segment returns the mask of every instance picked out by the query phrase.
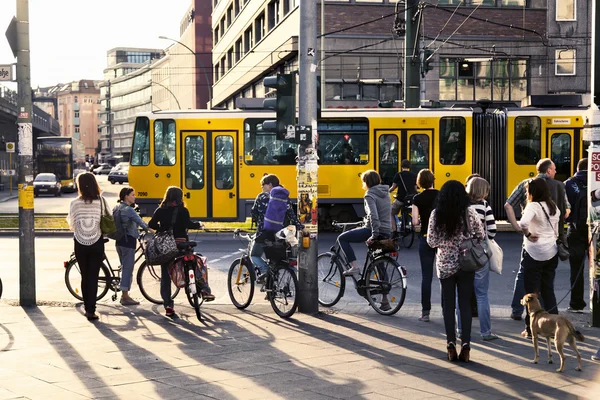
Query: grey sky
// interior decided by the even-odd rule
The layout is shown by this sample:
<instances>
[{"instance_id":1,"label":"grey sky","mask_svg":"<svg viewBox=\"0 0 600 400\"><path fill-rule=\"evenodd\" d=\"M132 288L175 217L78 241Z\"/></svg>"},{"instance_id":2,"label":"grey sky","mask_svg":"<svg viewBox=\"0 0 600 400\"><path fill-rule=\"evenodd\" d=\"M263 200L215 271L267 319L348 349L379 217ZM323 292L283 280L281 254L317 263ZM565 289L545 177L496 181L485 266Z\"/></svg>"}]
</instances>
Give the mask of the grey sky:
<instances>
[{"instance_id":1,"label":"grey sky","mask_svg":"<svg viewBox=\"0 0 600 400\"><path fill-rule=\"evenodd\" d=\"M180 21L192 0L29 0L30 27L31 69L32 87L47 86L82 79L102 79L103 70L106 65L106 51L115 47L167 48L172 42L158 39L159 34L179 40L179 27ZM0 17L0 64L16 63L4 34L13 16L16 16L16 0L1 0ZM5 86L16 88L15 84L0 82Z\"/></svg>"}]
</instances>

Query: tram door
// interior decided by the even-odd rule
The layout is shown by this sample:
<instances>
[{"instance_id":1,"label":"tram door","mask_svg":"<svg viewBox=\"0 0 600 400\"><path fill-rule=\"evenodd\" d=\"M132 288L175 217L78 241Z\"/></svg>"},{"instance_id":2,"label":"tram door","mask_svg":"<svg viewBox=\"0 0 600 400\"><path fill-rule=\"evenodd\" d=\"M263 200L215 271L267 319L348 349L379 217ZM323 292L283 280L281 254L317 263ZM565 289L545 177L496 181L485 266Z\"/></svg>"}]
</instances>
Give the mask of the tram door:
<instances>
[{"instance_id":1,"label":"tram door","mask_svg":"<svg viewBox=\"0 0 600 400\"><path fill-rule=\"evenodd\" d=\"M235 188L237 177L234 165L235 132L182 132L182 155L181 172L182 180L181 184L184 194L184 199L192 217L196 218L217 219L235 219L237 215L237 202Z\"/></svg>"},{"instance_id":2,"label":"tram door","mask_svg":"<svg viewBox=\"0 0 600 400\"><path fill-rule=\"evenodd\" d=\"M579 154L576 155L575 148L580 146L574 146L575 140L575 134L574 129L548 129L547 139L546 142L548 147L547 150L548 157L553 161L556 167L556 174L554 179L561 181L564 181L570 177L574 172L576 166L576 162L579 158Z\"/></svg>"},{"instance_id":3,"label":"tram door","mask_svg":"<svg viewBox=\"0 0 600 400\"><path fill-rule=\"evenodd\" d=\"M422 169L427 168L431 169L430 161L432 154L432 148L431 144L432 130L378 130L376 134L376 170L380 173L383 183L392 186L394 175L401 170L401 160L408 159L411 163L411 171L416 174Z\"/></svg>"}]
</instances>

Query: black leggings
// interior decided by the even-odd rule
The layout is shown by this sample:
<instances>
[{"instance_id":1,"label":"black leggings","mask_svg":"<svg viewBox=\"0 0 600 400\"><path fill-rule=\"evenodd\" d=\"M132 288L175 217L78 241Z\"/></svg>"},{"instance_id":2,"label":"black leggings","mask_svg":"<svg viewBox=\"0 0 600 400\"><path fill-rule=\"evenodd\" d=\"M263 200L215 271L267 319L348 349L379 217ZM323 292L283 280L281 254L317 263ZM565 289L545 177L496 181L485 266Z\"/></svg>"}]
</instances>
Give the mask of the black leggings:
<instances>
[{"instance_id":1,"label":"black leggings","mask_svg":"<svg viewBox=\"0 0 600 400\"><path fill-rule=\"evenodd\" d=\"M471 301L471 297L474 290L474 280L475 272L467 272L460 270L446 279L440 279L442 290L442 302L444 322L446 333L448 343L456 341L455 319L456 295L458 289L458 298L462 328L461 335L461 339L462 343L469 343L471 338L472 312Z\"/></svg>"},{"instance_id":2,"label":"black leggings","mask_svg":"<svg viewBox=\"0 0 600 400\"><path fill-rule=\"evenodd\" d=\"M85 311L87 313L94 313L96 308L96 300L98 289L98 281L99 271L102 265L104 256L104 239L101 237L97 242L89 246L83 245L75 240L75 255L81 271L82 279L81 285Z\"/></svg>"}]
</instances>

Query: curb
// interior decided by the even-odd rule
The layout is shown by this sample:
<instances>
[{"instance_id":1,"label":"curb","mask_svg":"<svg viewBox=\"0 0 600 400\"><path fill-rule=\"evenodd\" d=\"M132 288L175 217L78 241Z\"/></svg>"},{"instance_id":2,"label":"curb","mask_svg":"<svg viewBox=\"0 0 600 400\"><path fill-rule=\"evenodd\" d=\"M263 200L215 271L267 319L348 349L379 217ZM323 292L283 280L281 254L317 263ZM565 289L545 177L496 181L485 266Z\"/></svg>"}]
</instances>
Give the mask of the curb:
<instances>
[{"instance_id":1,"label":"curb","mask_svg":"<svg viewBox=\"0 0 600 400\"><path fill-rule=\"evenodd\" d=\"M8 201L14 199L18 198L18 195L9 195L9 196L1 198L0 199L0 203Z\"/></svg>"},{"instance_id":2,"label":"curb","mask_svg":"<svg viewBox=\"0 0 600 400\"><path fill-rule=\"evenodd\" d=\"M34 233L35 237L48 237L52 236L54 237L69 238L73 238L73 232L69 230L36 230ZM192 241L195 236L202 237L212 236L217 237L232 237L233 233L233 230L229 231L217 232L209 232L189 233L188 235ZM0 237L19 237L19 231L16 227L15 229L0 229Z\"/></svg>"}]
</instances>

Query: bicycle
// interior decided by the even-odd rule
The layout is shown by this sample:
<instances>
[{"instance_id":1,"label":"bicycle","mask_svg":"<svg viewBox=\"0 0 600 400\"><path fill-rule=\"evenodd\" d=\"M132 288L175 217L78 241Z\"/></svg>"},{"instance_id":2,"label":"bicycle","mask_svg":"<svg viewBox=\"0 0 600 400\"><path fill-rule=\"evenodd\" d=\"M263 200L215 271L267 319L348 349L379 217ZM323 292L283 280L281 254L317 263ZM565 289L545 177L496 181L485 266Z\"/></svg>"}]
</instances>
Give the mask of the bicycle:
<instances>
[{"instance_id":1,"label":"bicycle","mask_svg":"<svg viewBox=\"0 0 600 400\"><path fill-rule=\"evenodd\" d=\"M411 248L414 241L415 235L415 231L414 227L412 223L412 203L406 201L402 206L400 212L400 219L396 214L394 217L396 222L397 230L397 236L402 244L406 248Z\"/></svg>"},{"instance_id":2,"label":"bicycle","mask_svg":"<svg viewBox=\"0 0 600 400\"><path fill-rule=\"evenodd\" d=\"M268 243L264 247L268 268L264 283L260 290L267 293L267 297L275 313L282 318L289 318L294 314L297 308L298 282L296 272L297 259L293 255L293 250L282 243L277 241ZM234 238L240 238L248 241L248 245L241 257L233 261L229 269L227 281L229 295L234 305L239 309L244 309L249 306L253 298L256 282L260 272L251 261L250 252L256 236L236 228L234 232Z\"/></svg>"},{"instance_id":3,"label":"bicycle","mask_svg":"<svg viewBox=\"0 0 600 400\"><path fill-rule=\"evenodd\" d=\"M202 321L202 318L200 308L204 302L204 298L201 293L202 288L200 278L201 270L205 267L198 268L198 262L202 263L201 258L202 254L194 252L194 247L198 244L194 241L188 241L184 242L177 242L177 247L180 251L180 254L174 259L173 264L182 261L184 270L185 284L184 289L189 303L195 310L196 315L199 321ZM197 269L200 274L196 274ZM179 292L179 287L177 289Z\"/></svg>"},{"instance_id":4,"label":"bicycle","mask_svg":"<svg viewBox=\"0 0 600 400\"><path fill-rule=\"evenodd\" d=\"M368 249L361 276L351 275L358 294L366 299L374 310L383 315L393 315L401 308L405 300L407 285L407 275L406 268L400 265L382 249L372 246ZM317 259L318 277L318 300L321 305L327 307L333 307L345 293L345 278L343 274L345 269L351 269L337 239L336 244L330 248L330 252L320 254ZM344 223L333 222L332 225L337 228L341 228L343 232L355 227L361 226L364 222Z\"/></svg>"},{"instance_id":5,"label":"bicycle","mask_svg":"<svg viewBox=\"0 0 600 400\"><path fill-rule=\"evenodd\" d=\"M136 280L142 294L148 301L157 304L163 303L160 293L160 265L157 272L154 266L150 266L144 260L138 269L137 278ZM99 272L97 301L101 300L111 289L115 293L111 296L112 301L116 301L120 287L122 268L120 264L114 269L105 253L102 264ZM81 283L82 285L81 271L74 252L72 252L68 261L64 261L65 275L65 283L69 292L78 300L83 301L81 293ZM142 241L138 238L138 245L136 249L136 258L134 264L135 266L144 256ZM172 293L172 298L175 298L179 292L179 288L174 286ZM105 243L110 240L105 238L103 239Z\"/></svg>"}]
</instances>

